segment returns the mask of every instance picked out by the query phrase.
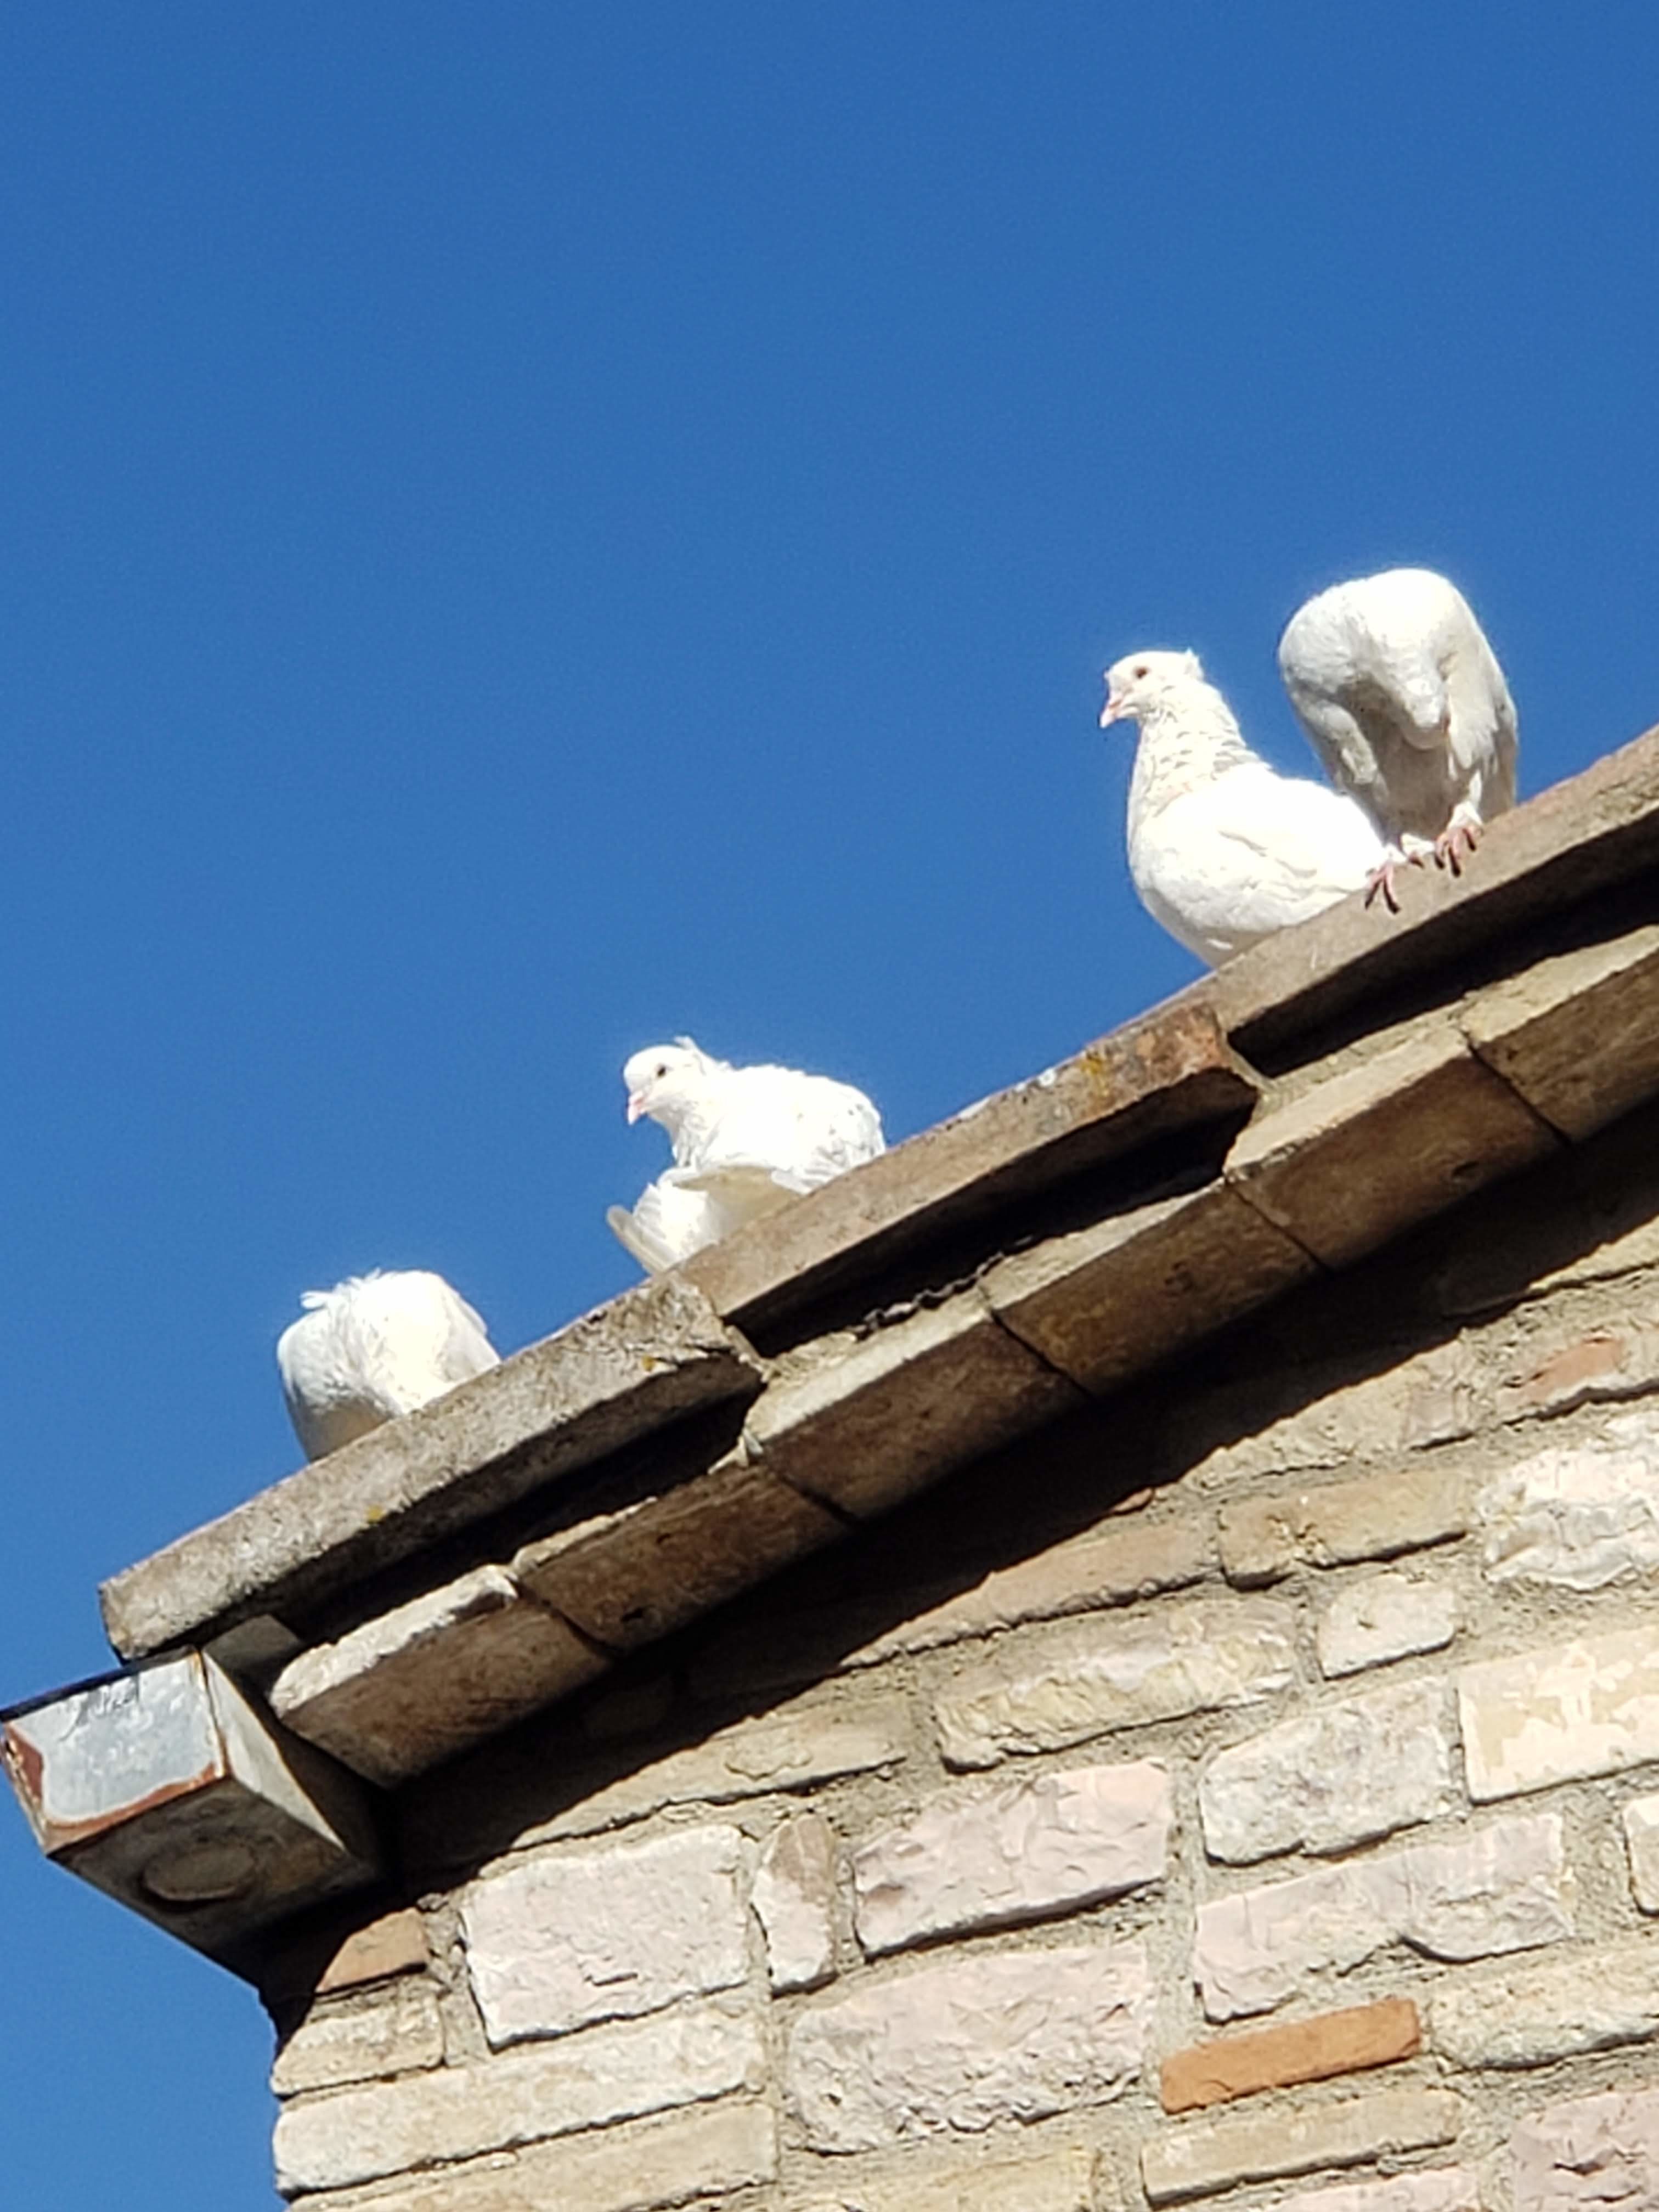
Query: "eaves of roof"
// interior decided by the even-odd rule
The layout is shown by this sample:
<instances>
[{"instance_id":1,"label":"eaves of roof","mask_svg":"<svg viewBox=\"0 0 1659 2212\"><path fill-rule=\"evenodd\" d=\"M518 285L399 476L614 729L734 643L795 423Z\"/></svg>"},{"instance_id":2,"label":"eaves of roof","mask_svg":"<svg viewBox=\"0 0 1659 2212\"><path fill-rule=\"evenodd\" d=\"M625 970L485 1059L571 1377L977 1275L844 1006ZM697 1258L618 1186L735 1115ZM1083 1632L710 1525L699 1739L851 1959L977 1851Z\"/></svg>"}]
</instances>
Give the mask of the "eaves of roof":
<instances>
[{"instance_id":1,"label":"eaves of roof","mask_svg":"<svg viewBox=\"0 0 1659 2212\"><path fill-rule=\"evenodd\" d=\"M122 1660L170 1667L169 1695L197 1698L224 1738L273 1707L288 1729L374 1784L390 1788L592 1679L613 1662L993 1449L1100 1398L1322 1269L1340 1269L1488 1182L1588 1135L1659 1090L1659 732L1650 733L1493 823L1464 876L1408 871L1397 918L1353 900L1247 954L1146 1015L599 1309L429 1407L298 1473L109 1581L100 1593L110 1639ZM97 1878L82 1830L65 1843L47 1806L51 1726L14 1715L3 1747L44 1844ZM187 1938L223 1953L251 1916L231 1905ZM105 1885L165 1921L168 1909L125 1863ZM176 1670L199 1650L226 1686L193 1689Z\"/></svg>"}]
</instances>

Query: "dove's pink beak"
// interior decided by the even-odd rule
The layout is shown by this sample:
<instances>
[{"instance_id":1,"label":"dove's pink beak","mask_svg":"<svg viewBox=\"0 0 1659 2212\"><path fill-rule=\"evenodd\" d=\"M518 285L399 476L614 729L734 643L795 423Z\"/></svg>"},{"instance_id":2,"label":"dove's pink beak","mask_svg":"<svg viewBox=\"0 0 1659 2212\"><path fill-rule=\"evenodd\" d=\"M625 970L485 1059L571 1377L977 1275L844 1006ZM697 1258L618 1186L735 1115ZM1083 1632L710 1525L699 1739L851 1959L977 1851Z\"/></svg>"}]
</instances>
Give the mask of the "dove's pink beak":
<instances>
[{"instance_id":1,"label":"dove's pink beak","mask_svg":"<svg viewBox=\"0 0 1659 2212\"><path fill-rule=\"evenodd\" d=\"M627 1122L630 1125L636 1121L646 1110L642 1097L638 1093L630 1093L628 1097L626 1113Z\"/></svg>"},{"instance_id":2,"label":"dove's pink beak","mask_svg":"<svg viewBox=\"0 0 1659 2212\"><path fill-rule=\"evenodd\" d=\"M1116 693L1109 693L1099 719L1099 726L1103 728L1108 726L1121 717L1124 711L1123 702Z\"/></svg>"}]
</instances>

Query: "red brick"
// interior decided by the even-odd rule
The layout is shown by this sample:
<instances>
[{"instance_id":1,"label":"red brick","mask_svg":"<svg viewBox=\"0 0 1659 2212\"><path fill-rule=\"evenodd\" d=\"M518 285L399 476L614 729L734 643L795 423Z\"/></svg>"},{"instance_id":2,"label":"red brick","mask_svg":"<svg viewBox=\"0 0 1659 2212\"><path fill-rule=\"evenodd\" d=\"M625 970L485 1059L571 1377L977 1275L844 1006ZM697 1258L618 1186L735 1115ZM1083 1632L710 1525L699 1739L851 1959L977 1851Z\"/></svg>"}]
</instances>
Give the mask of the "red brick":
<instances>
[{"instance_id":1,"label":"red brick","mask_svg":"<svg viewBox=\"0 0 1659 2212\"><path fill-rule=\"evenodd\" d=\"M340 1946L316 1984L319 1995L425 1968L430 1958L419 1912L410 1907L390 1914L352 1933Z\"/></svg>"},{"instance_id":2,"label":"red brick","mask_svg":"<svg viewBox=\"0 0 1659 2212\"><path fill-rule=\"evenodd\" d=\"M1320 2080L1393 2063L1416 2055L1421 2045L1420 2021L1414 2003L1398 1997L1324 2014L1304 2021L1224 2037L1173 2054L1161 2065L1160 2090L1164 2108L1172 2114L1226 2101L1271 2088Z\"/></svg>"}]
</instances>

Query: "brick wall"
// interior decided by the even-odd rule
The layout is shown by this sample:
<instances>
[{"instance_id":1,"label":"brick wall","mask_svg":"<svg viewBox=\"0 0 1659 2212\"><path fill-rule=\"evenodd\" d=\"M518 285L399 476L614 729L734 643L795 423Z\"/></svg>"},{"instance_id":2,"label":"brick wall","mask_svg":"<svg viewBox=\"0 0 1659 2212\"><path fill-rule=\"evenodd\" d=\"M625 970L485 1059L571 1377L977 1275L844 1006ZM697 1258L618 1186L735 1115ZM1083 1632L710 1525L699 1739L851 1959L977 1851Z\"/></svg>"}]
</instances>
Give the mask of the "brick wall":
<instances>
[{"instance_id":1,"label":"brick wall","mask_svg":"<svg viewBox=\"0 0 1659 2212\"><path fill-rule=\"evenodd\" d=\"M751 2212L1070 2212L1183 2203L1314 2212L1549 2212L1659 2200L1659 1119L1649 1114L1465 1207L1379 1261L1304 1291L1086 1419L987 1462L636 1663L559 1713L410 1787L396 1802L410 1906L349 1942L278 2051L278 2172L307 2212L611 2212L705 2200Z\"/></svg>"}]
</instances>

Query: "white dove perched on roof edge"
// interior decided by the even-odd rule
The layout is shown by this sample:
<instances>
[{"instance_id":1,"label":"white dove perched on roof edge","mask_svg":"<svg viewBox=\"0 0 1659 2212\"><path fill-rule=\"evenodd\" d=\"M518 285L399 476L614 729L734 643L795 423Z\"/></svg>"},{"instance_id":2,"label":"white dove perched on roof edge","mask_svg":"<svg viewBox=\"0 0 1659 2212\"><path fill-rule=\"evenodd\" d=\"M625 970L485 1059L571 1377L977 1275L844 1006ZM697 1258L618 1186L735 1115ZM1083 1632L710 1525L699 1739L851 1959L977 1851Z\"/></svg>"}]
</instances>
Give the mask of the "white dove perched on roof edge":
<instances>
[{"instance_id":1,"label":"white dove perched on roof edge","mask_svg":"<svg viewBox=\"0 0 1659 2212\"><path fill-rule=\"evenodd\" d=\"M830 1079L769 1065L739 1068L705 1053L688 1037L634 1054L623 1067L629 1122L648 1115L668 1130L675 1164L644 1193L633 1214L614 1207L606 1218L623 1243L649 1269L666 1266L884 1151L878 1109L860 1091ZM687 1201L696 1197L708 1202L700 1221Z\"/></svg>"},{"instance_id":2,"label":"white dove perched on roof edge","mask_svg":"<svg viewBox=\"0 0 1659 2212\"><path fill-rule=\"evenodd\" d=\"M1380 839L1355 802L1317 783L1281 775L1249 746L1222 695L1206 681L1196 653L1151 650L1122 658L1106 672L1109 694L1101 724L1134 719L1140 731L1127 801L1127 831L1130 872L1140 900L1156 921L1208 965L1217 966L1282 928L1311 917L1366 884L1385 858Z\"/></svg>"},{"instance_id":3,"label":"white dove perched on roof edge","mask_svg":"<svg viewBox=\"0 0 1659 2212\"><path fill-rule=\"evenodd\" d=\"M316 1460L500 1363L479 1316L442 1278L428 1271L373 1272L302 1296L304 1312L277 1340L276 1358L289 1416L307 1458Z\"/></svg>"},{"instance_id":4,"label":"white dove perched on roof edge","mask_svg":"<svg viewBox=\"0 0 1659 2212\"><path fill-rule=\"evenodd\" d=\"M1485 822L1515 804L1518 717L1499 665L1467 601L1447 579L1426 569L1399 568L1333 586L1306 603L1291 618L1279 644L1279 665L1293 707L1332 779L1363 806L1390 847L1382 884L1399 861L1429 858L1459 872L1459 844L1473 852Z\"/></svg>"}]
</instances>

